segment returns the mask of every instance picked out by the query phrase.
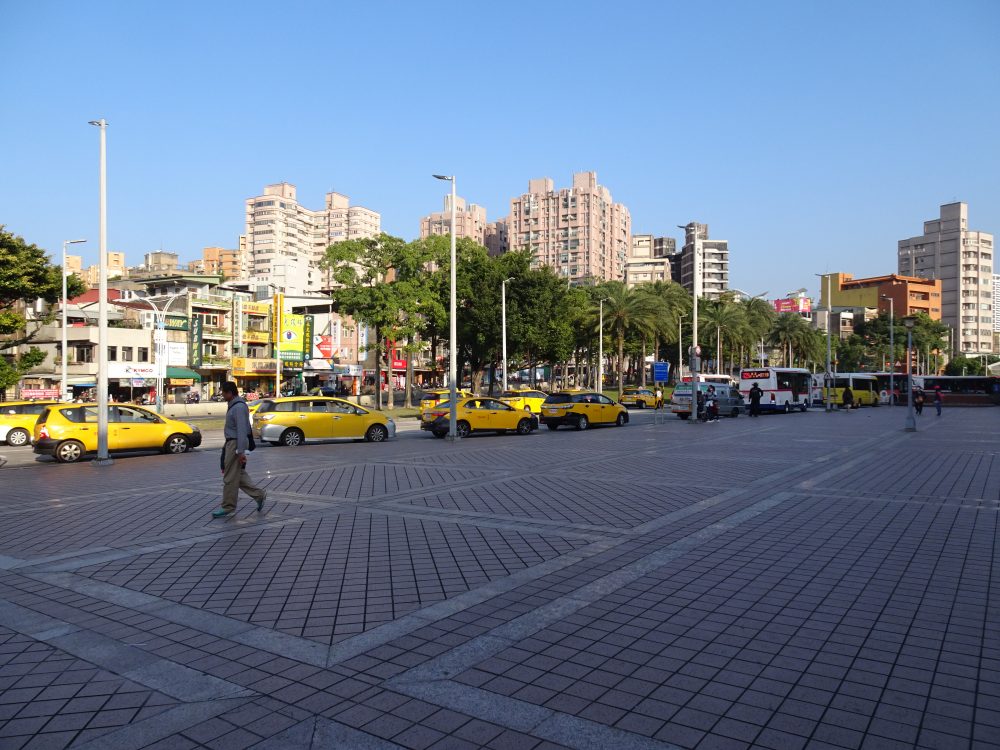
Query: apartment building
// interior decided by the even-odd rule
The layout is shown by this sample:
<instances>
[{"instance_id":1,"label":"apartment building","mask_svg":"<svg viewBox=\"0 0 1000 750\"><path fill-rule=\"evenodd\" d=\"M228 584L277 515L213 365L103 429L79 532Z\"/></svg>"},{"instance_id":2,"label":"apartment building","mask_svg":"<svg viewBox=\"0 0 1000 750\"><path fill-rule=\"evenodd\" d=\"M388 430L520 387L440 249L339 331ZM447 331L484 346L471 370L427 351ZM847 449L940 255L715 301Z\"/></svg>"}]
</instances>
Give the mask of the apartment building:
<instances>
[{"instance_id":1,"label":"apartment building","mask_svg":"<svg viewBox=\"0 0 1000 750\"><path fill-rule=\"evenodd\" d=\"M329 245L338 241L377 236L381 230L379 213L360 206L351 206L348 196L333 192L327 193L324 208L312 211L298 203L296 186L283 182L266 186L263 195L245 200L245 251L247 255L249 274L257 276L271 276L274 267L282 264L284 258L300 258L315 267L322 260ZM314 280L318 290L322 275L317 273Z\"/></svg>"},{"instance_id":2,"label":"apartment building","mask_svg":"<svg viewBox=\"0 0 1000 750\"><path fill-rule=\"evenodd\" d=\"M956 352L966 354L988 354L993 352L994 300L993 234L968 229L968 205L962 202L941 205L939 218L924 222L922 235L898 241L898 274L941 280L941 320L953 330L952 341Z\"/></svg>"},{"instance_id":3,"label":"apartment building","mask_svg":"<svg viewBox=\"0 0 1000 750\"><path fill-rule=\"evenodd\" d=\"M933 320L941 320L942 281L935 279L927 279L894 274L856 279L845 273L831 273L823 276L821 282L821 308L826 309L828 304L827 295L829 289L833 311L855 308L869 308L881 312L889 313L891 309L896 317L924 313Z\"/></svg>"},{"instance_id":4,"label":"apartment building","mask_svg":"<svg viewBox=\"0 0 1000 750\"><path fill-rule=\"evenodd\" d=\"M76 275L82 279L84 278L84 275L82 263L82 256L76 255L66 255L65 260L64 271L69 275Z\"/></svg>"},{"instance_id":5,"label":"apartment building","mask_svg":"<svg viewBox=\"0 0 1000 750\"><path fill-rule=\"evenodd\" d=\"M994 323L994 332L1000 332L1000 274L994 274L993 281L993 301Z\"/></svg>"},{"instance_id":6,"label":"apartment building","mask_svg":"<svg viewBox=\"0 0 1000 750\"><path fill-rule=\"evenodd\" d=\"M488 224L485 229L484 244L490 256L498 256L508 252L509 246L508 219L504 218Z\"/></svg>"},{"instance_id":7,"label":"apartment building","mask_svg":"<svg viewBox=\"0 0 1000 750\"><path fill-rule=\"evenodd\" d=\"M128 276L128 270L126 264L125 253L108 251L107 254L108 278L122 278ZM100 271L99 265L95 264L90 266L83 272L80 275L90 289L99 287Z\"/></svg>"},{"instance_id":8,"label":"apartment building","mask_svg":"<svg viewBox=\"0 0 1000 750\"><path fill-rule=\"evenodd\" d=\"M626 259L631 245L631 218L627 207L613 201L609 190L597 182L596 172L581 172L573 175L572 187L556 191L552 178L530 179L527 192L511 200L511 211L509 219L509 244L511 249L530 251L534 267L546 265L555 269L558 274L575 283L612 280L624 280Z\"/></svg>"},{"instance_id":9,"label":"apartment building","mask_svg":"<svg viewBox=\"0 0 1000 750\"><path fill-rule=\"evenodd\" d=\"M487 226L487 216L485 208L473 203L469 205L463 197L456 197L456 204L455 233L457 238L467 237L472 239L479 244L485 246ZM442 236L451 234L451 195L447 194L444 199L444 206L442 211L433 213L422 218L420 224L420 239L432 236Z\"/></svg>"},{"instance_id":10,"label":"apartment building","mask_svg":"<svg viewBox=\"0 0 1000 750\"><path fill-rule=\"evenodd\" d=\"M190 270L195 271L201 274L219 275L227 279L232 279L236 280L245 278L248 270L245 257L240 254L240 249L228 249L214 246L203 248L201 259L189 265Z\"/></svg>"},{"instance_id":11,"label":"apartment building","mask_svg":"<svg viewBox=\"0 0 1000 750\"><path fill-rule=\"evenodd\" d=\"M695 250L696 240L701 252L700 277L700 289L702 298L718 299L721 294L729 290L729 249L727 240L709 239L709 225L692 222L685 226L685 243L680 253L674 256L671 264L676 263L679 270L674 272L674 279L690 291L694 291L695 267Z\"/></svg>"},{"instance_id":12,"label":"apartment building","mask_svg":"<svg viewBox=\"0 0 1000 750\"><path fill-rule=\"evenodd\" d=\"M676 242L674 238L664 237L656 237L650 234L634 234L631 241L630 250L626 265L626 283L629 288L642 284L658 281L672 281L671 259L676 253Z\"/></svg>"}]
</instances>

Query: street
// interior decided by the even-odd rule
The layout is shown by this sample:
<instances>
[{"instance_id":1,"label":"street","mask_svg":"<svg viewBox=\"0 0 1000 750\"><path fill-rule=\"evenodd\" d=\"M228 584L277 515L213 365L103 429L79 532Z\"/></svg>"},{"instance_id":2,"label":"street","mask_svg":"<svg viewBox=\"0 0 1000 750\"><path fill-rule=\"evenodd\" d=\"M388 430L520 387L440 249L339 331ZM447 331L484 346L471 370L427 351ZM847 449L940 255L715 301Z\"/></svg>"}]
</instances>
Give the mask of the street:
<instances>
[{"instance_id":1,"label":"street","mask_svg":"<svg viewBox=\"0 0 1000 750\"><path fill-rule=\"evenodd\" d=\"M950 409L939 419L925 412L915 433L903 432L904 408L826 414L821 411L695 424L636 410L626 427L475 437L454 444L431 438L405 420L397 440L386 444L340 443L257 449L247 469L270 493L263 515L244 496L236 519L210 520L219 496L217 434L207 434L204 448L185 455L129 456L108 467L35 463L29 451L7 449L0 515L0 747L163 748L830 748L1000 748L1000 594L994 573L1000 486L996 409Z\"/></svg>"}]
</instances>

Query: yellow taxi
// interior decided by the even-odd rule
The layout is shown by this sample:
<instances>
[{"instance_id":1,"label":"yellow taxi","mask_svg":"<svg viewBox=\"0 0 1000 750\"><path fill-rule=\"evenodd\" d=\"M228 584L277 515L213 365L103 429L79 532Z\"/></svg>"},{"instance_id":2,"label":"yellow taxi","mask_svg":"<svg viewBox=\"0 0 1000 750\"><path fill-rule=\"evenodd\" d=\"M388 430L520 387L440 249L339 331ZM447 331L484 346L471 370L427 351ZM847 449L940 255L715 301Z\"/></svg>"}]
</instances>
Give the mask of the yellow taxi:
<instances>
[{"instance_id":1,"label":"yellow taxi","mask_svg":"<svg viewBox=\"0 0 1000 750\"><path fill-rule=\"evenodd\" d=\"M426 391L420 400L419 407L420 415L422 420L427 411L450 399L450 390L446 388ZM467 398L472 396L471 392L460 389L457 392L457 398Z\"/></svg>"},{"instance_id":2,"label":"yellow taxi","mask_svg":"<svg viewBox=\"0 0 1000 750\"><path fill-rule=\"evenodd\" d=\"M649 408L656 408L656 396L654 390L646 387L627 387L623 390L620 402L624 407Z\"/></svg>"},{"instance_id":3,"label":"yellow taxi","mask_svg":"<svg viewBox=\"0 0 1000 750\"><path fill-rule=\"evenodd\" d=\"M602 394L587 391L575 392L567 392L552 393L545 401L542 408L541 422L551 430L555 430L564 425L573 427L578 430L585 430L592 425L611 425L622 426L628 423L629 417L627 409Z\"/></svg>"},{"instance_id":4,"label":"yellow taxi","mask_svg":"<svg viewBox=\"0 0 1000 750\"><path fill-rule=\"evenodd\" d=\"M108 449L112 452L148 450L159 450L165 453L180 454L200 445L202 441L201 432L196 426L163 417L151 411L135 405L108 405ZM58 462L69 463L79 461L85 454L97 451L98 408L96 404L55 404L47 407L39 417L34 428L35 453L53 456Z\"/></svg>"},{"instance_id":5,"label":"yellow taxi","mask_svg":"<svg viewBox=\"0 0 1000 750\"><path fill-rule=\"evenodd\" d=\"M0 403L0 441L4 441L10 446L22 446L30 444L34 426L40 414L49 406L59 402L50 400L48 401L15 401Z\"/></svg>"},{"instance_id":6,"label":"yellow taxi","mask_svg":"<svg viewBox=\"0 0 1000 750\"><path fill-rule=\"evenodd\" d=\"M517 410L528 411L536 415L541 413L541 406L548 394L541 391L524 388L504 391L501 395L499 400Z\"/></svg>"},{"instance_id":7,"label":"yellow taxi","mask_svg":"<svg viewBox=\"0 0 1000 750\"><path fill-rule=\"evenodd\" d=\"M514 431L521 435L529 434L538 427L537 417L522 410L516 409L497 399L483 397L459 398L456 414L456 433L462 439L474 432L491 432L504 433L508 431ZM434 437L443 438L448 434L450 421L450 402L444 402L426 412L421 419L421 429L431 432Z\"/></svg>"},{"instance_id":8,"label":"yellow taxi","mask_svg":"<svg viewBox=\"0 0 1000 750\"><path fill-rule=\"evenodd\" d=\"M255 435L271 445L298 446L309 440L347 439L383 442L395 436L396 425L393 419L377 411L372 411L339 398L314 396L298 396L263 399L251 417Z\"/></svg>"}]
</instances>

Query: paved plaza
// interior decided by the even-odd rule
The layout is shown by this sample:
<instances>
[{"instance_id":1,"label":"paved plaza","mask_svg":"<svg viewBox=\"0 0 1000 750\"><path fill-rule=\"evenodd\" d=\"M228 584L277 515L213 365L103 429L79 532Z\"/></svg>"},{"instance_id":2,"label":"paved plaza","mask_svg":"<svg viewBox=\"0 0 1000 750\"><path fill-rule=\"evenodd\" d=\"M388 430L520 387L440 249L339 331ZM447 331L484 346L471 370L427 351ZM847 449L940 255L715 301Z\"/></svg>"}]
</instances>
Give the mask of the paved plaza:
<instances>
[{"instance_id":1,"label":"paved plaza","mask_svg":"<svg viewBox=\"0 0 1000 750\"><path fill-rule=\"evenodd\" d=\"M916 434L902 432L904 409L879 408L849 414L813 412L694 425L637 413L626 428L477 437L453 444L410 431L389 444L332 444L257 450L249 470L270 492L264 515L243 497L237 519L212 521L220 489L217 451L118 459L112 467L44 464L0 469L0 750L74 747L89 750L223 748L590 749L1000 748L1000 536L1000 409L950 409L939 419L925 411Z\"/></svg>"}]
</instances>

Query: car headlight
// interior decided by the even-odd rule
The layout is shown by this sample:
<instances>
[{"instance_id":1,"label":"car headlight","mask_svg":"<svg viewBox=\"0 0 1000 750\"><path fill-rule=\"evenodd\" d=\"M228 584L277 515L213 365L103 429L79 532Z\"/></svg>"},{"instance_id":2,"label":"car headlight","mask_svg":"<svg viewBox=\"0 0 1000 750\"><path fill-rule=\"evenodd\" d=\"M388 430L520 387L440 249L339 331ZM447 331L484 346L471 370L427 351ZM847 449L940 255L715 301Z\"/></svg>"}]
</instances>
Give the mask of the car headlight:
<instances>
[{"instance_id":1,"label":"car headlight","mask_svg":"<svg viewBox=\"0 0 1000 750\"><path fill-rule=\"evenodd\" d=\"M200 430L196 425L188 423L185 423L187 427L188 427L194 432L200 432Z\"/></svg>"}]
</instances>

